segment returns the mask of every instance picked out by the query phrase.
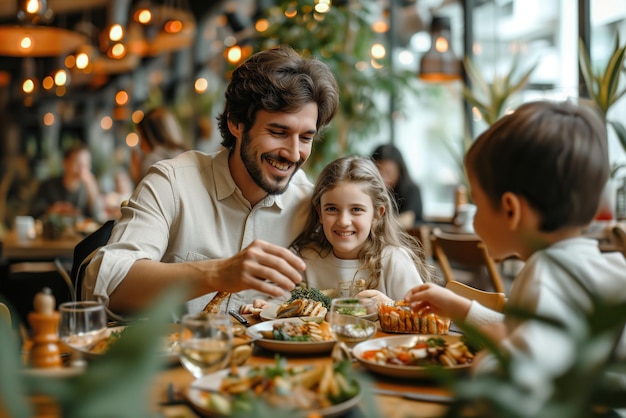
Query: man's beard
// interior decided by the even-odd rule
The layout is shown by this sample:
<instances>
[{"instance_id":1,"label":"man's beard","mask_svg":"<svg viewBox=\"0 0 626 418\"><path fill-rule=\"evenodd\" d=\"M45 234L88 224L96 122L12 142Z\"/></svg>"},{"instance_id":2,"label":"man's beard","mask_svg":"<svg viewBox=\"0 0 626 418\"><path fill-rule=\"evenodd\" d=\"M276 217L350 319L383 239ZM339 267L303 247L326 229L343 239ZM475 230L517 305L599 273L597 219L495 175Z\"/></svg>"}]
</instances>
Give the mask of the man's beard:
<instances>
[{"instance_id":1,"label":"man's beard","mask_svg":"<svg viewBox=\"0 0 626 418\"><path fill-rule=\"evenodd\" d=\"M262 162L256 160L254 153L250 147L251 139L248 132L244 132L242 136L242 141L241 145L240 156L250 176L259 187L269 194L281 194L285 192L291 180L302 164L302 160L296 163L296 168L283 187L280 183L286 179L283 177L275 177L277 182L272 182L264 178L263 171L261 166ZM292 164L292 162L277 156L272 158L280 162Z\"/></svg>"}]
</instances>

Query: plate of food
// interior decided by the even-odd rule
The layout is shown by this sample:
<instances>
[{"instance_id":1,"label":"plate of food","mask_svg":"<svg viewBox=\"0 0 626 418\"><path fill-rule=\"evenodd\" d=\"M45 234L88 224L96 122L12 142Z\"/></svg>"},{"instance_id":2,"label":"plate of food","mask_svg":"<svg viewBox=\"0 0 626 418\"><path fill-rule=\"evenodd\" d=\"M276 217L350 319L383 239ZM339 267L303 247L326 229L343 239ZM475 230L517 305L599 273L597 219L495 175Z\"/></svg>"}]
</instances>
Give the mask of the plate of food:
<instances>
[{"instance_id":1,"label":"plate of food","mask_svg":"<svg viewBox=\"0 0 626 418\"><path fill-rule=\"evenodd\" d=\"M373 339L358 344L353 348L352 355L364 366L374 372L387 376L403 378L427 378L432 377L432 370L436 367L442 367L454 372L467 372L476 354L464 342L461 335L445 334L422 335L407 335L393 336Z\"/></svg>"},{"instance_id":2,"label":"plate of food","mask_svg":"<svg viewBox=\"0 0 626 418\"><path fill-rule=\"evenodd\" d=\"M331 351L335 343L331 333L329 324L321 318L313 317L300 317L296 318L288 318L262 322L252 326L247 329L247 334L251 339L255 340L256 345L269 350L280 353L296 353L303 354L322 353Z\"/></svg>"},{"instance_id":3,"label":"plate of food","mask_svg":"<svg viewBox=\"0 0 626 418\"><path fill-rule=\"evenodd\" d=\"M246 416L258 414L284 412L284 416L302 417L317 416L330 418L342 416L358 404L361 398L360 388L357 381L351 377L351 366L349 362L336 364L328 363L313 366L297 367L289 367L284 358L278 358L273 366L244 367L221 370L194 381L189 388L186 395L191 404L205 416L214 417Z\"/></svg>"},{"instance_id":4,"label":"plate of food","mask_svg":"<svg viewBox=\"0 0 626 418\"><path fill-rule=\"evenodd\" d=\"M271 303L261 311L260 318L264 321L272 321L278 319L297 317L303 316L308 317L316 317L321 319L325 318L327 311L326 307L322 309L318 306L314 307L316 302L311 303L310 300L300 300L297 302L293 302L287 305L279 305ZM289 306L301 305L297 309L295 308L291 313L284 316L284 306ZM281 316L279 317L276 312L281 308ZM319 301L316 303L322 305ZM307 305L311 306L310 310Z\"/></svg>"},{"instance_id":5,"label":"plate of food","mask_svg":"<svg viewBox=\"0 0 626 418\"><path fill-rule=\"evenodd\" d=\"M105 334L105 337L98 342L88 350L80 350L86 357L88 359L97 359L103 355L108 351L112 344L115 344L119 339L123 338L124 332L129 328L127 326L108 327ZM178 346L179 333L175 330L178 327L172 327L168 333L162 338L161 350L164 362L168 364L178 363L179 359Z\"/></svg>"},{"instance_id":6,"label":"plate of food","mask_svg":"<svg viewBox=\"0 0 626 418\"><path fill-rule=\"evenodd\" d=\"M281 304L270 303L268 307L263 310L260 314L260 318L266 321L270 321L278 319L297 317L315 317L324 318L330 307L331 298L317 288L312 288L296 287L292 292L289 300Z\"/></svg>"}]
</instances>

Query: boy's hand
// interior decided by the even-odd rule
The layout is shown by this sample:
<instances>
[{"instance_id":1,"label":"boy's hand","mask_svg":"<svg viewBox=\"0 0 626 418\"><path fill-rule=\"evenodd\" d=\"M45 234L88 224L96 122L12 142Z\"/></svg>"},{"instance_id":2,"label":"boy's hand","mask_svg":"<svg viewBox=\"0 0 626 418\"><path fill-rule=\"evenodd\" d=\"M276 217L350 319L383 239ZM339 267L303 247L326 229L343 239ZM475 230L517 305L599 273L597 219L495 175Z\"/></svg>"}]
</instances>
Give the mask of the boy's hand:
<instances>
[{"instance_id":1,"label":"boy's hand","mask_svg":"<svg viewBox=\"0 0 626 418\"><path fill-rule=\"evenodd\" d=\"M404 299L411 307L414 311L429 311L441 316L449 317L453 320L463 320L467 314L471 305L471 301L441 286L431 283L424 283L410 290L407 294Z\"/></svg>"}]
</instances>

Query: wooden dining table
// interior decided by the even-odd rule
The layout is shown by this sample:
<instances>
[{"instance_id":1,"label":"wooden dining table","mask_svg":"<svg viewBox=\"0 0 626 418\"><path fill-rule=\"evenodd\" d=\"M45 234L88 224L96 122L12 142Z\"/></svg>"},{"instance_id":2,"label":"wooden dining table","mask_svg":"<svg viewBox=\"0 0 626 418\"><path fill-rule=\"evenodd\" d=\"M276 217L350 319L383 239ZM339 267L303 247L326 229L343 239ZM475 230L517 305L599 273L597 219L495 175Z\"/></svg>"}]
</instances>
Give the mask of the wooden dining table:
<instances>
[{"instance_id":1,"label":"wooden dining table","mask_svg":"<svg viewBox=\"0 0 626 418\"><path fill-rule=\"evenodd\" d=\"M374 394L374 401L377 411L366 410L366 402L362 399L360 404L345 414L346 417L381 417L392 418L415 417L434 417L441 416L445 413L447 406L443 403L418 401L402 396L414 394L449 396L449 392L435 381L388 377L372 373L355 360L353 367L356 372L362 373L375 389L383 389L394 391L394 395ZM180 365L174 365L159 372L154 382L153 391L154 406L163 416L192 417L202 416L186 400L186 391L195 379L190 373ZM299 366L318 365L333 362L330 353L308 355L302 354L280 354L287 358L288 365ZM275 364L275 354L260 347L255 347L251 356L244 365L249 366L259 366ZM373 338L379 338L396 335L383 332L379 330ZM257 320L246 314L247 319L253 323Z\"/></svg>"},{"instance_id":2,"label":"wooden dining table","mask_svg":"<svg viewBox=\"0 0 626 418\"><path fill-rule=\"evenodd\" d=\"M76 233L63 235L57 239L49 239L39 235L35 238L30 240L19 240L15 230L10 230L2 242L2 258L13 261L34 260L51 260L55 258L71 259L73 256L74 247L84 238L83 235Z\"/></svg>"}]
</instances>

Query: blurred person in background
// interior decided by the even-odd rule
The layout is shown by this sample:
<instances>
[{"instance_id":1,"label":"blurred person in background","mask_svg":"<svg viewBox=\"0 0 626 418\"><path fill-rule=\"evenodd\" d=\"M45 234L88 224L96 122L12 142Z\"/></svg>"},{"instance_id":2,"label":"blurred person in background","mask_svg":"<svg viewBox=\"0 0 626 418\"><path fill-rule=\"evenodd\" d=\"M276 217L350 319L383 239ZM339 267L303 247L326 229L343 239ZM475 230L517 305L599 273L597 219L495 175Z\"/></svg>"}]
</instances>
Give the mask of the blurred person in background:
<instances>
[{"instance_id":1,"label":"blurred person in background","mask_svg":"<svg viewBox=\"0 0 626 418\"><path fill-rule=\"evenodd\" d=\"M104 208L100 191L96 178L92 172L92 160L91 153L86 145L79 143L66 150L63 159L63 173L59 176L51 178L41 182L31 207L30 214L37 218L47 215L57 215L63 217L69 217L77 220L82 217L86 217L101 223L105 218Z\"/></svg>"},{"instance_id":2,"label":"blurred person in background","mask_svg":"<svg viewBox=\"0 0 626 418\"><path fill-rule=\"evenodd\" d=\"M142 120L136 125L137 131L140 137L140 151L133 148L129 170L134 183L138 184L153 164L161 160L173 158L187 149L183 139L183 131L178 121L172 112L164 107L156 107L147 112Z\"/></svg>"},{"instance_id":3,"label":"blurred person in background","mask_svg":"<svg viewBox=\"0 0 626 418\"><path fill-rule=\"evenodd\" d=\"M371 158L376 164L387 187L390 191L395 200L401 223L407 228L411 228L416 224L423 222L422 201L420 188L411 178L401 153L400 150L391 144L385 144L377 147L372 154Z\"/></svg>"}]
</instances>

